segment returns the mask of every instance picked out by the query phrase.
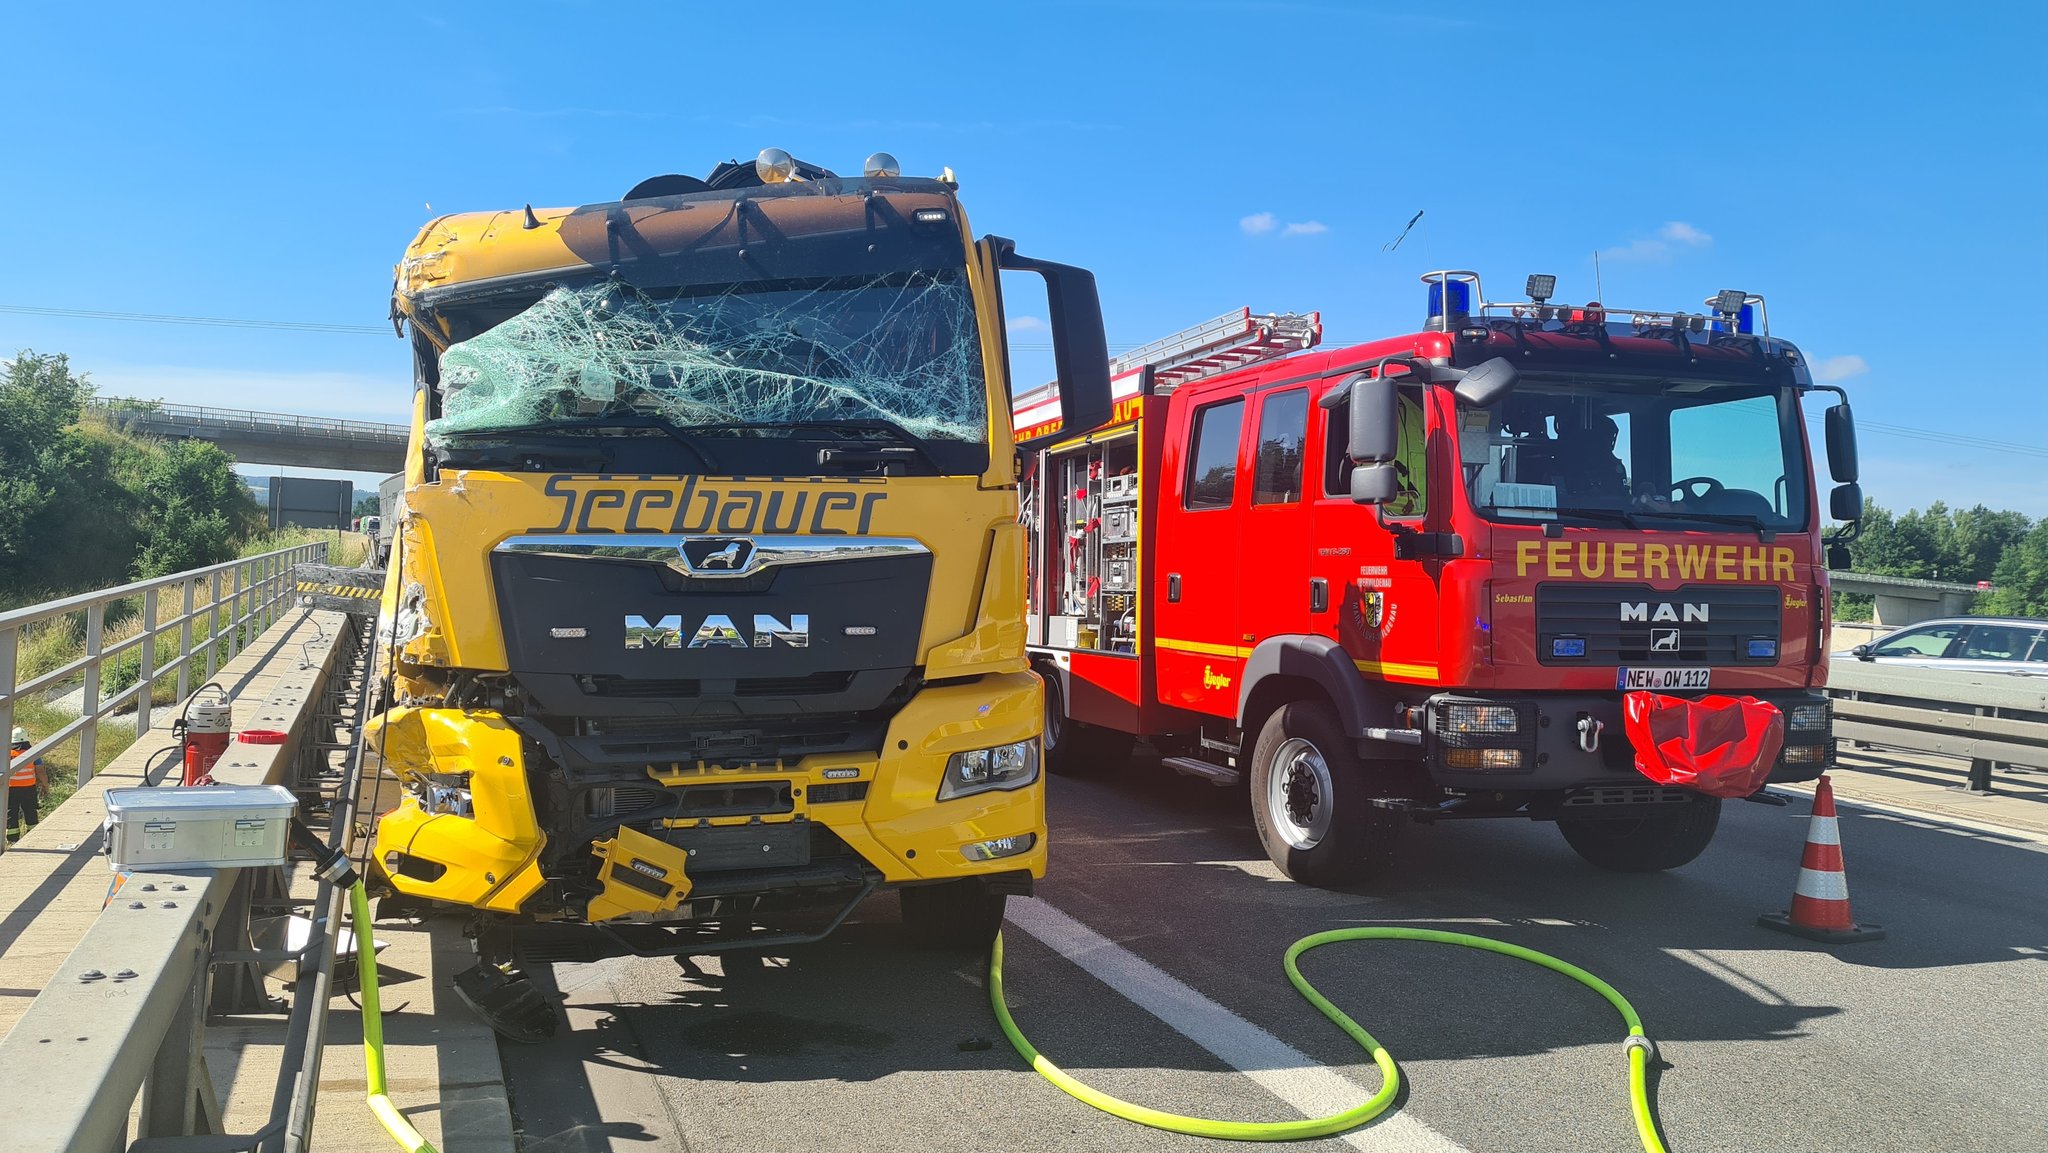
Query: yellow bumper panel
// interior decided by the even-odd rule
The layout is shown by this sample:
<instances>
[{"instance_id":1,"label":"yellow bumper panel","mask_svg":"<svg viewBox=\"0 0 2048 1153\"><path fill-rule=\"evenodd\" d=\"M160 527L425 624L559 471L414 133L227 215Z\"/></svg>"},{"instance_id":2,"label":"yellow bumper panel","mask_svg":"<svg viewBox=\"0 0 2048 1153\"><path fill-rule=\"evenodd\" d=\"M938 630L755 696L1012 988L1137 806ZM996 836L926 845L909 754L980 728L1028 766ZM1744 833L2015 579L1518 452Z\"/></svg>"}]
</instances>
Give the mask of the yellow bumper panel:
<instances>
[{"instance_id":1,"label":"yellow bumper panel","mask_svg":"<svg viewBox=\"0 0 2048 1153\"><path fill-rule=\"evenodd\" d=\"M407 795L397 809L379 818L375 855L397 890L408 895L500 912L515 913L544 883L537 861L544 842L528 794L519 735L496 713L447 709L398 708L375 720L367 747L382 751L384 768L408 781L430 775L467 776L473 816L425 812L416 797Z\"/></svg>"},{"instance_id":2,"label":"yellow bumper panel","mask_svg":"<svg viewBox=\"0 0 2048 1153\"><path fill-rule=\"evenodd\" d=\"M692 888L686 873L687 852L627 827L621 827L614 839L592 843L593 854L603 862L598 876L603 890L589 902L586 915L590 922L599 922L633 914L670 914L677 910Z\"/></svg>"}]
</instances>

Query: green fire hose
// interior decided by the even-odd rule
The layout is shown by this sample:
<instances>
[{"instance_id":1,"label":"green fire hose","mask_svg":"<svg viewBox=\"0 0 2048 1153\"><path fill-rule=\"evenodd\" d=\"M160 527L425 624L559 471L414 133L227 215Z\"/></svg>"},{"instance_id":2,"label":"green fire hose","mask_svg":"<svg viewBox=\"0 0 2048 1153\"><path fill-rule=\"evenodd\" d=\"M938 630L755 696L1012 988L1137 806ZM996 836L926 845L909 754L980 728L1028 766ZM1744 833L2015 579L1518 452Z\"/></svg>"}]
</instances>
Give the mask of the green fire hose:
<instances>
[{"instance_id":1,"label":"green fire hose","mask_svg":"<svg viewBox=\"0 0 2048 1153\"><path fill-rule=\"evenodd\" d=\"M406 1153L436 1153L433 1147L398 1109L387 1094L387 1087L376 959L372 935L373 926L364 884L357 878L350 888L351 911L358 967L368 1106L385 1129Z\"/></svg>"},{"instance_id":2,"label":"green fire hose","mask_svg":"<svg viewBox=\"0 0 2048 1153\"><path fill-rule=\"evenodd\" d=\"M1400 1089L1399 1073L1391 1055L1368 1032L1321 994L1298 970L1297 958L1314 948L1342 941L1395 939L1441 943L1479 949L1521 959L1567 976L1596 992L1618 1011L1629 1029L1625 1043L1629 1073L1629 1093L1638 1136L1647 1153L1666 1153L1647 1095L1647 1067L1653 1048L1634 1009L1621 994L1597 977L1563 960L1513 944L1468 934L1405 927L1379 926L1326 931L1302 938L1289 947L1282 962L1288 978L1298 992L1370 1054L1382 1077L1381 1088L1359 1106L1323 1117L1281 1122L1246 1122L1183 1116L1131 1103L1102 1092L1071 1076L1035 1049L1020 1031L1006 1004L1002 982L1003 942L998 935L991 959L989 982L991 1003L1006 1036L1029 1065L1057 1087L1085 1103L1123 1119L1163 1130L1205 1137L1247 1141L1281 1141L1329 1136L1365 1124L1386 1110Z\"/></svg>"},{"instance_id":3,"label":"green fire hose","mask_svg":"<svg viewBox=\"0 0 2048 1153\"><path fill-rule=\"evenodd\" d=\"M1647 1065L1653 1050L1636 1011L1620 993L1597 977L1563 960L1513 944L1473 935L1407 927L1382 926L1331 930L1302 938L1289 947L1282 962L1288 978L1298 992L1370 1054L1383 1079L1380 1089L1360 1105L1325 1117L1279 1122L1244 1122L1177 1115L1128 1102L1095 1089L1068 1074L1034 1048L1019 1029L1006 1004L1002 984L1003 943L999 934L993 946L989 977L991 1005L1007 1038L1029 1065L1057 1087L1085 1103L1113 1115L1154 1128L1191 1135L1246 1141L1281 1141L1329 1136L1363 1125L1385 1111L1399 1091L1400 1075L1392 1057L1367 1031L1315 989L1299 971L1297 958L1314 948L1341 941L1384 939L1436 942L1484 950L1524 960L1567 976L1598 993L1620 1014L1628 1028L1629 1093L1638 1135L1647 1153L1666 1153L1648 1100ZM400 1112L387 1093L377 969L371 933L372 923L365 888L358 878L349 889L361 996L368 1106L405 1153L436 1153L433 1147Z\"/></svg>"}]
</instances>

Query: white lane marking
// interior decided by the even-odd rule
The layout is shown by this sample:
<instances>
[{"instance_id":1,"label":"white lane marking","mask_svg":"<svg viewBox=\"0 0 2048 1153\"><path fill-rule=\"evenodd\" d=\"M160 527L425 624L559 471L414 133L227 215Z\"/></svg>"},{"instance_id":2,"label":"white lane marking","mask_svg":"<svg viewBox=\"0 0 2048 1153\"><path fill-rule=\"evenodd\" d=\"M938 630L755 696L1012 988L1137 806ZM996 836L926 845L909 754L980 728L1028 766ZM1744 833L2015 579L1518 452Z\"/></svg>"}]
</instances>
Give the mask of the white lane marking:
<instances>
[{"instance_id":1,"label":"white lane marking","mask_svg":"<svg viewBox=\"0 0 2048 1153\"><path fill-rule=\"evenodd\" d=\"M1077 965L1306 1116L1323 1116L1360 1104L1373 1090L1352 1082L1042 900L1012 900L1007 913L1008 922ZM1384 1153L1470 1153L1467 1149L1405 1112L1391 1111L1374 1124L1336 1138L1354 1147Z\"/></svg>"},{"instance_id":2,"label":"white lane marking","mask_svg":"<svg viewBox=\"0 0 2048 1153\"><path fill-rule=\"evenodd\" d=\"M1885 815L1884 819L1921 828L1930 828L1961 835L1981 835L2010 847L2048 854L2048 836L2028 830L1981 821L1944 812L1940 813L1881 802L1849 799L1837 793L1835 799L1837 806L1847 806ZM1812 795L1811 787L1789 786L1774 786L1807 797Z\"/></svg>"}]
</instances>

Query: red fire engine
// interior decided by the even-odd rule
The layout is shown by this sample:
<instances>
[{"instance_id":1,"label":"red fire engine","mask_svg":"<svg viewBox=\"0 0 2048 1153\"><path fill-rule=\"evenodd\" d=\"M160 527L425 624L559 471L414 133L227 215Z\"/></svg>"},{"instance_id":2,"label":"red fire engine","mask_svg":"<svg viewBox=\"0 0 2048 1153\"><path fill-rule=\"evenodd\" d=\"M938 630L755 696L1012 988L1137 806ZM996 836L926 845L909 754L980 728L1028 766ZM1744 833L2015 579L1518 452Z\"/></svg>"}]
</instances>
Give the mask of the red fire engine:
<instances>
[{"instance_id":1,"label":"red fire engine","mask_svg":"<svg viewBox=\"0 0 2048 1153\"><path fill-rule=\"evenodd\" d=\"M1102 772L1126 760L1135 737L1146 737L1174 770L1249 790L1254 822L1273 862L1303 883L1348 884L1389 863L1396 831L1411 820L1509 816L1556 821L1570 846L1595 865L1638 872L1682 866L1703 851L1718 824L1721 797L1817 776L1833 760L1832 717L1825 693L1829 590L1823 556L1853 534L1861 503L1847 394L1813 382L1799 350L1771 334L1761 297L1722 291L1699 313L1552 305L1555 277L1530 277L1526 303L1486 304L1474 272L1428 273L1424 330L1334 351L1320 349L1320 314L1230 315L1128 353L1115 364L1116 404L1111 423L1030 455L1031 651L1047 686L1046 759L1054 773ZM1685 736L1714 755L1744 749L1750 778L1717 796L1639 767L1624 708L1700 707ZM1837 395L1825 415L1833 519L1851 522L1824 542L1802 404L1816 390ZM1019 439L1057 433L1057 383L1015 399ZM1640 738L1660 765L1663 736Z\"/></svg>"}]
</instances>

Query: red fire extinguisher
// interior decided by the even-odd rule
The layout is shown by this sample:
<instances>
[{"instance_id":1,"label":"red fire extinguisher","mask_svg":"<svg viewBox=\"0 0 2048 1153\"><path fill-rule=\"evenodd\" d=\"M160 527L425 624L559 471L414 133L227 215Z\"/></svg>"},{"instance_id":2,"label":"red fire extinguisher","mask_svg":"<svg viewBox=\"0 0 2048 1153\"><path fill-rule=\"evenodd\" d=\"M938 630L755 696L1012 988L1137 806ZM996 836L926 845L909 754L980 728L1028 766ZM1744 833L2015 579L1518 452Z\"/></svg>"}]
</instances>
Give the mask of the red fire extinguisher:
<instances>
[{"instance_id":1,"label":"red fire extinguisher","mask_svg":"<svg viewBox=\"0 0 2048 1153\"><path fill-rule=\"evenodd\" d=\"M232 707L223 689L210 685L202 688L187 704L182 722L184 733L184 762L183 785L213 785L210 770L224 752L230 740L232 727Z\"/></svg>"}]
</instances>

